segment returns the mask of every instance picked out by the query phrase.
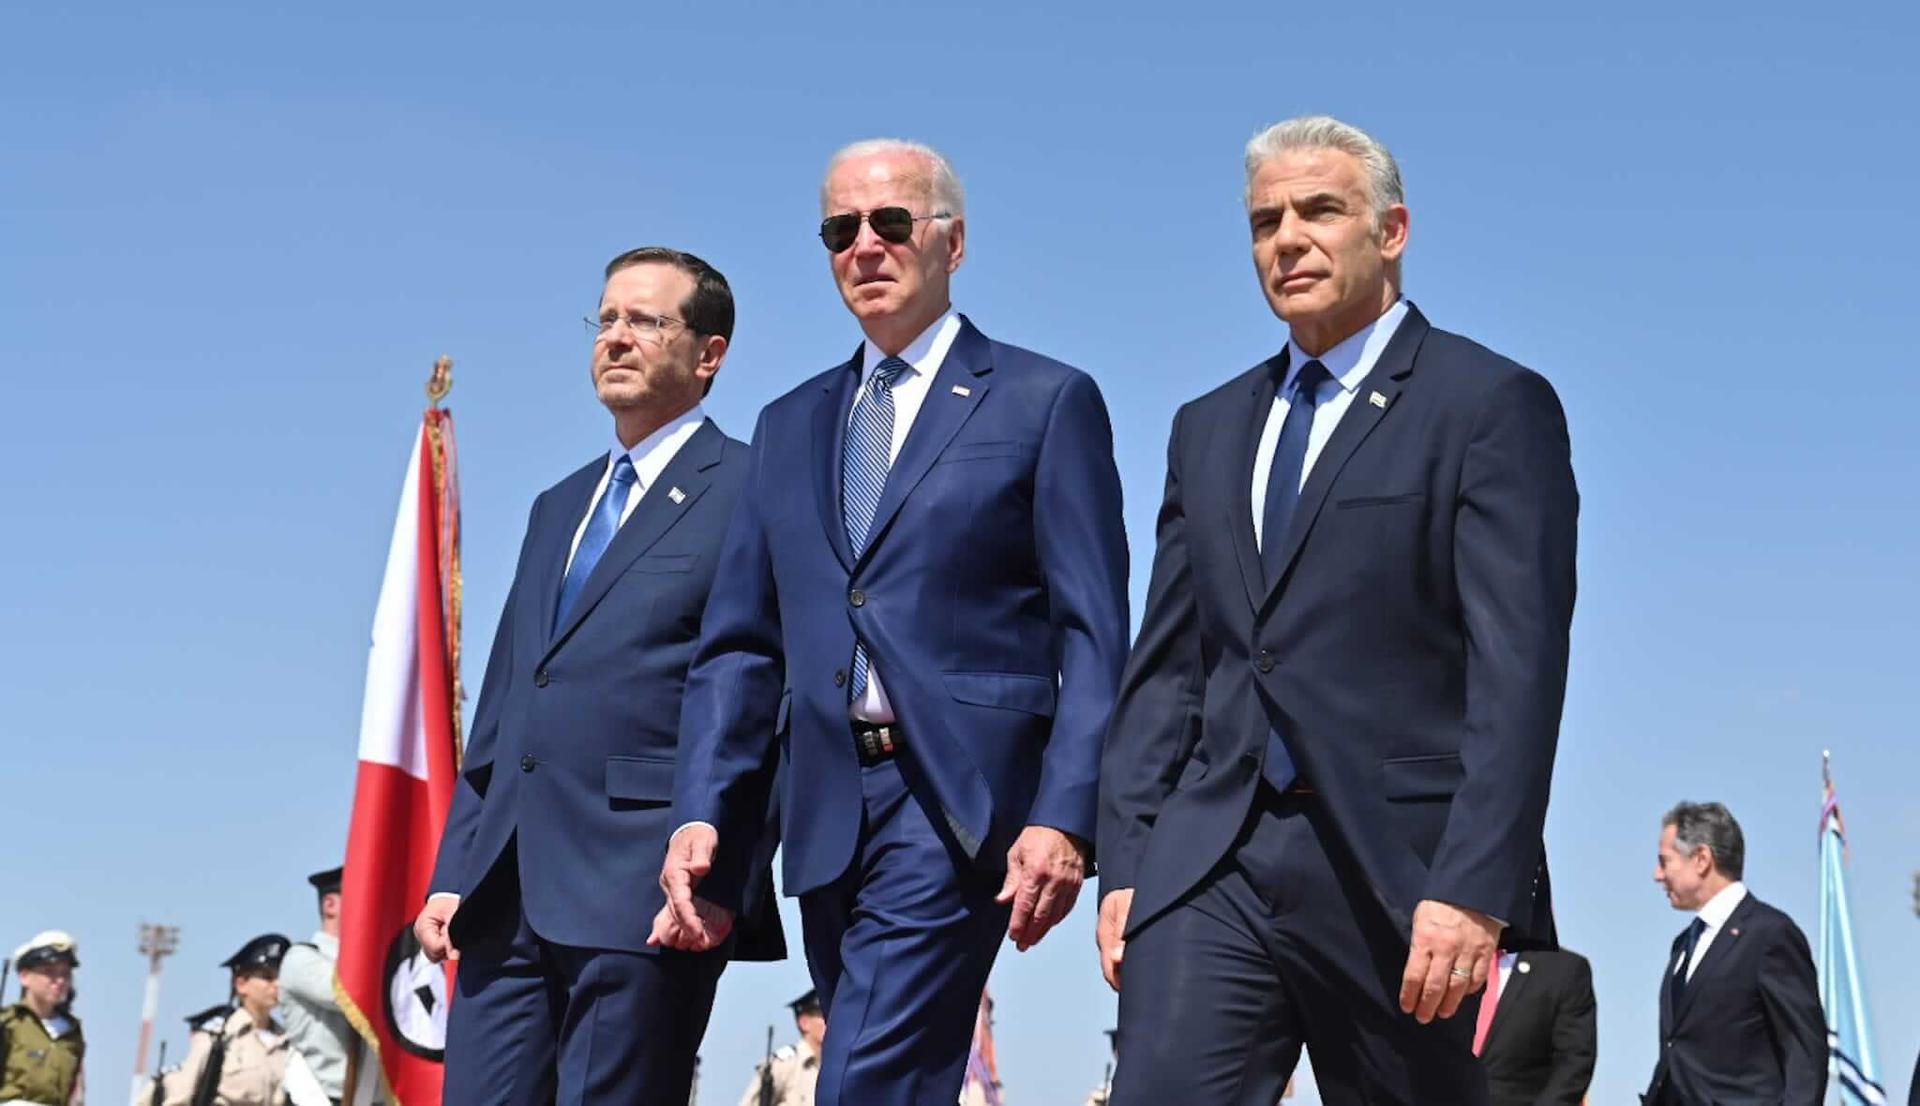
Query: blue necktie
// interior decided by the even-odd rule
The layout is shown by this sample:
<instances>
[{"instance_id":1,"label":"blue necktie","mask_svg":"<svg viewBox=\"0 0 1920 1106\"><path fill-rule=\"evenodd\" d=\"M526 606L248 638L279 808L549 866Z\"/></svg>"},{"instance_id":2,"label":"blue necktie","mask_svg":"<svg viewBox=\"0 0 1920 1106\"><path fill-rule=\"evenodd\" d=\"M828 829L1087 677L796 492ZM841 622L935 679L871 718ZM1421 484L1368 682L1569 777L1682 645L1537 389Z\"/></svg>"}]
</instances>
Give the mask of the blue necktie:
<instances>
[{"instance_id":1,"label":"blue necktie","mask_svg":"<svg viewBox=\"0 0 1920 1106\"><path fill-rule=\"evenodd\" d=\"M614 464L610 480L593 513L566 574L558 601L554 625L555 631L562 625L591 573L610 545L619 528L637 475L629 456L622 454Z\"/></svg>"},{"instance_id":2,"label":"blue necktie","mask_svg":"<svg viewBox=\"0 0 1920 1106\"><path fill-rule=\"evenodd\" d=\"M1293 514L1298 502L1319 387L1332 377L1321 362L1312 359L1304 363L1295 377L1269 475L1261 536L1261 561L1269 588L1276 584L1284 566L1281 560ZM1297 770L1277 730L1270 729L1262 776L1278 791L1283 791L1297 777Z\"/></svg>"},{"instance_id":3,"label":"blue necktie","mask_svg":"<svg viewBox=\"0 0 1920 1106\"><path fill-rule=\"evenodd\" d=\"M1706 925L1703 919L1696 917L1684 932L1681 938L1681 949L1672 983L1672 992L1675 1003L1679 1001L1687 988L1691 962L1700 937L1703 935Z\"/></svg>"},{"instance_id":4,"label":"blue necktie","mask_svg":"<svg viewBox=\"0 0 1920 1106\"><path fill-rule=\"evenodd\" d=\"M893 385L910 366L897 357L886 357L878 364L856 401L843 455L843 516L849 543L856 559L863 554L877 508L890 470L894 415ZM869 664L864 645L856 639L850 686L851 700L858 701L868 684Z\"/></svg>"}]
</instances>

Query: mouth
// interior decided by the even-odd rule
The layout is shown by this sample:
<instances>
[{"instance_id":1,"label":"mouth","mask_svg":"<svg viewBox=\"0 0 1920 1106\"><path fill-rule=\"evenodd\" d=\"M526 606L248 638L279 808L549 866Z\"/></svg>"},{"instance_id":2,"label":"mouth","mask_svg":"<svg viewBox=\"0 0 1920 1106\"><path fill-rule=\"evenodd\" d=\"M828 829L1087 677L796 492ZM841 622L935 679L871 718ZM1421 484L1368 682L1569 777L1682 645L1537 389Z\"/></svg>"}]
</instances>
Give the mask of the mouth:
<instances>
[{"instance_id":1,"label":"mouth","mask_svg":"<svg viewBox=\"0 0 1920 1106\"><path fill-rule=\"evenodd\" d=\"M1291 273L1281 277L1278 286L1284 291L1297 291L1308 287L1322 278L1322 274L1314 273Z\"/></svg>"},{"instance_id":2,"label":"mouth","mask_svg":"<svg viewBox=\"0 0 1920 1106\"><path fill-rule=\"evenodd\" d=\"M896 283L892 277L879 274L867 276L857 276L853 282L853 286L857 288Z\"/></svg>"}]
</instances>

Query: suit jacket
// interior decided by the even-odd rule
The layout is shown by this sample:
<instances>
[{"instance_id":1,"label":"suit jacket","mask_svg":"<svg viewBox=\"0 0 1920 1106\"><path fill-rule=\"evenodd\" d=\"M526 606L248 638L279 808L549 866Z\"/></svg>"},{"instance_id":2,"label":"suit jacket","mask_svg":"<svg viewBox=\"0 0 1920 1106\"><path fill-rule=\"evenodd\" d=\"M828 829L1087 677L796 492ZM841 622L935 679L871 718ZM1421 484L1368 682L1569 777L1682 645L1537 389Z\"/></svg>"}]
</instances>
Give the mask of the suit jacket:
<instances>
[{"instance_id":1,"label":"suit jacket","mask_svg":"<svg viewBox=\"0 0 1920 1106\"><path fill-rule=\"evenodd\" d=\"M1500 993L1480 1058L1488 1074L1492 1106L1578 1106L1583 1100L1594 1073L1597 1051L1596 1004L1590 964L1583 956L1565 950L1520 952Z\"/></svg>"},{"instance_id":2,"label":"suit jacket","mask_svg":"<svg viewBox=\"0 0 1920 1106\"><path fill-rule=\"evenodd\" d=\"M1313 465L1283 541L1281 578L1269 587L1252 531L1250 483L1256 449L1286 352L1182 407L1174 419L1147 609L1128 665L1103 764L1100 836L1104 890L1135 888L1127 932L1135 932L1199 882L1230 849L1253 804L1271 729L1276 729L1341 836L1342 847L1404 936L1417 902L1435 898L1508 921L1505 948L1550 947L1554 937L1542 835L1564 689L1575 587L1576 495L1563 410L1544 378L1464 338L1435 328L1411 307Z\"/></svg>"},{"instance_id":3,"label":"suit jacket","mask_svg":"<svg viewBox=\"0 0 1920 1106\"><path fill-rule=\"evenodd\" d=\"M956 845L987 871L1005 865L1005 852L1025 824L1047 825L1092 841L1100 749L1127 646L1127 553L1108 417L1096 384L1080 370L986 337L965 318L889 473L862 555L854 556L845 531L840 485L848 418L860 379L861 353L768 405L756 427L746 487L728 536L689 682L675 795L676 819L708 821L719 829L720 847L701 894L724 907L741 893L743 850L777 764L783 769L783 886L795 896L838 879L854 856L862 819L860 773L849 726L849 671L857 635L884 678L888 697Z\"/></svg>"},{"instance_id":4,"label":"suit jacket","mask_svg":"<svg viewBox=\"0 0 1920 1106\"><path fill-rule=\"evenodd\" d=\"M746 473L746 447L707 421L686 441L620 527L562 624L554 621L573 536L589 509L607 463L603 454L539 496L532 509L513 583L495 637L431 887L464 896L454 922L456 940L490 904L473 894L512 841L517 849L522 908L538 934L559 944L643 952L663 896L657 880L664 858L684 684L727 525ZM768 879L771 844L755 834L758 892L733 954L738 958L781 958L785 954Z\"/></svg>"},{"instance_id":5,"label":"suit jacket","mask_svg":"<svg viewBox=\"0 0 1920 1106\"><path fill-rule=\"evenodd\" d=\"M1824 1101L1828 1058L1825 1018L1820 1004L1816 975L1807 940L1790 916L1748 894L1741 900L1702 956L1677 1003L1673 994L1674 969L1684 936L1676 939L1664 971L1660 991L1660 1054L1644 1101L1679 1106L1741 1106L1764 1103L1770 1106L1815 1106Z\"/></svg>"}]
</instances>

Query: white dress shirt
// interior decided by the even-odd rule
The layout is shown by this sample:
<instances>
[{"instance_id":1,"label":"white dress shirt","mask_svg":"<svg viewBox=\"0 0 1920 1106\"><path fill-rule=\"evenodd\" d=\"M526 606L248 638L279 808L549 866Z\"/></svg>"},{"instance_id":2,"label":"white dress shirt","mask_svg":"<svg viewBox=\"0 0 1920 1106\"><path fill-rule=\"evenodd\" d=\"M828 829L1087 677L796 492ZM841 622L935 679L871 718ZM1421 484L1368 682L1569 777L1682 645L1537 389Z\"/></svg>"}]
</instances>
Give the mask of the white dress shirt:
<instances>
[{"instance_id":1,"label":"white dress shirt","mask_svg":"<svg viewBox=\"0 0 1920 1106\"><path fill-rule=\"evenodd\" d=\"M624 524L673 458L698 429L706 417L702 406L697 403L694 407L652 432L629 449L617 442L608 454L607 461L587 509L575 530L563 574L571 569L572 562L586 529L609 485L614 464L623 453L629 457L636 474L635 489L628 497L620 522Z\"/></svg>"},{"instance_id":2,"label":"white dress shirt","mask_svg":"<svg viewBox=\"0 0 1920 1106\"><path fill-rule=\"evenodd\" d=\"M1743 882L1736 880L1717 893L1698 911L1697 916L1706 925L1694 947L1692 957L1684 966L1685 977L1689 982L1705 956L1708 948L1725 925L1732 912L1748 894ZM1681 973L1683 965L1676 960L1673 970L1676 975Z\"/></svg>"},{"instance_id":3,"label":"white dress shirt","mask_svg":"<svg viewBox=\"0 0 1920 1106\"><path fill-rule=\"evenodd\" d=\"M894 411L889 466L897 459L913 423L930 389L931 384L960 330L960 317L950 306L947 311L901 351L897 356L908 365L908 370L900 374L891 389ZM868 680L862 696L850 705L850 718L876 724L888 724L896 720L882 682L878 662L869 656ZM855 408L867 399L866 388L879 364L887 355L869 339L864 343L861 373L861 388L848 414L849 425Z\"/></svg>"},{"instance_id":4,"label":"white dress shirt","mask_svg":"<svg viewBox=\"0 0 1920 1106\"><path fill-rule=\"evenodd\" d=\"M1316 460L1350 405L1359 387L1371 371L1407 313L1407 300L1400 298L1375 321L1316 358L1306 353L1290 337L1287 375L1278 388L1258 445L1251 478L1252 518L1257 547L1263 540L1266 495L1278 441L1290 406L1287 397L1301 367L1309 360L1319 360L1333 379L1320 384L1301 474L1303 488Z\"/></svg>"}]
</instances>

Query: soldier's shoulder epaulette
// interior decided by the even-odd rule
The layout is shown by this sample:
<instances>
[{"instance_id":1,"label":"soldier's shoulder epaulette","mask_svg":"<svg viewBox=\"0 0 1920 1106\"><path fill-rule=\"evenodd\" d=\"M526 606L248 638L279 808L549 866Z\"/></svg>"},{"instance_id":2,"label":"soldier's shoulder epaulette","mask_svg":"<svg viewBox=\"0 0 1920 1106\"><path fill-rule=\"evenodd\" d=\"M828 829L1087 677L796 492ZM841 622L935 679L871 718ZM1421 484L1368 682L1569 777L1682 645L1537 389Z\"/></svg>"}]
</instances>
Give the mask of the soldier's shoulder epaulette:
<instances>
[{"instance_id":1,"label":"soldier's shoulder epaulette","mask_svg":"<svg viewBox=\"0 0 1920 1106\"><path fill-rule=\"evenodd\" d=\"M798 1053L794 1045L787 1045L781 1047L775 1051L774 1058L778 1060L790 1060Z\"/></svg>"}]
</instances>

